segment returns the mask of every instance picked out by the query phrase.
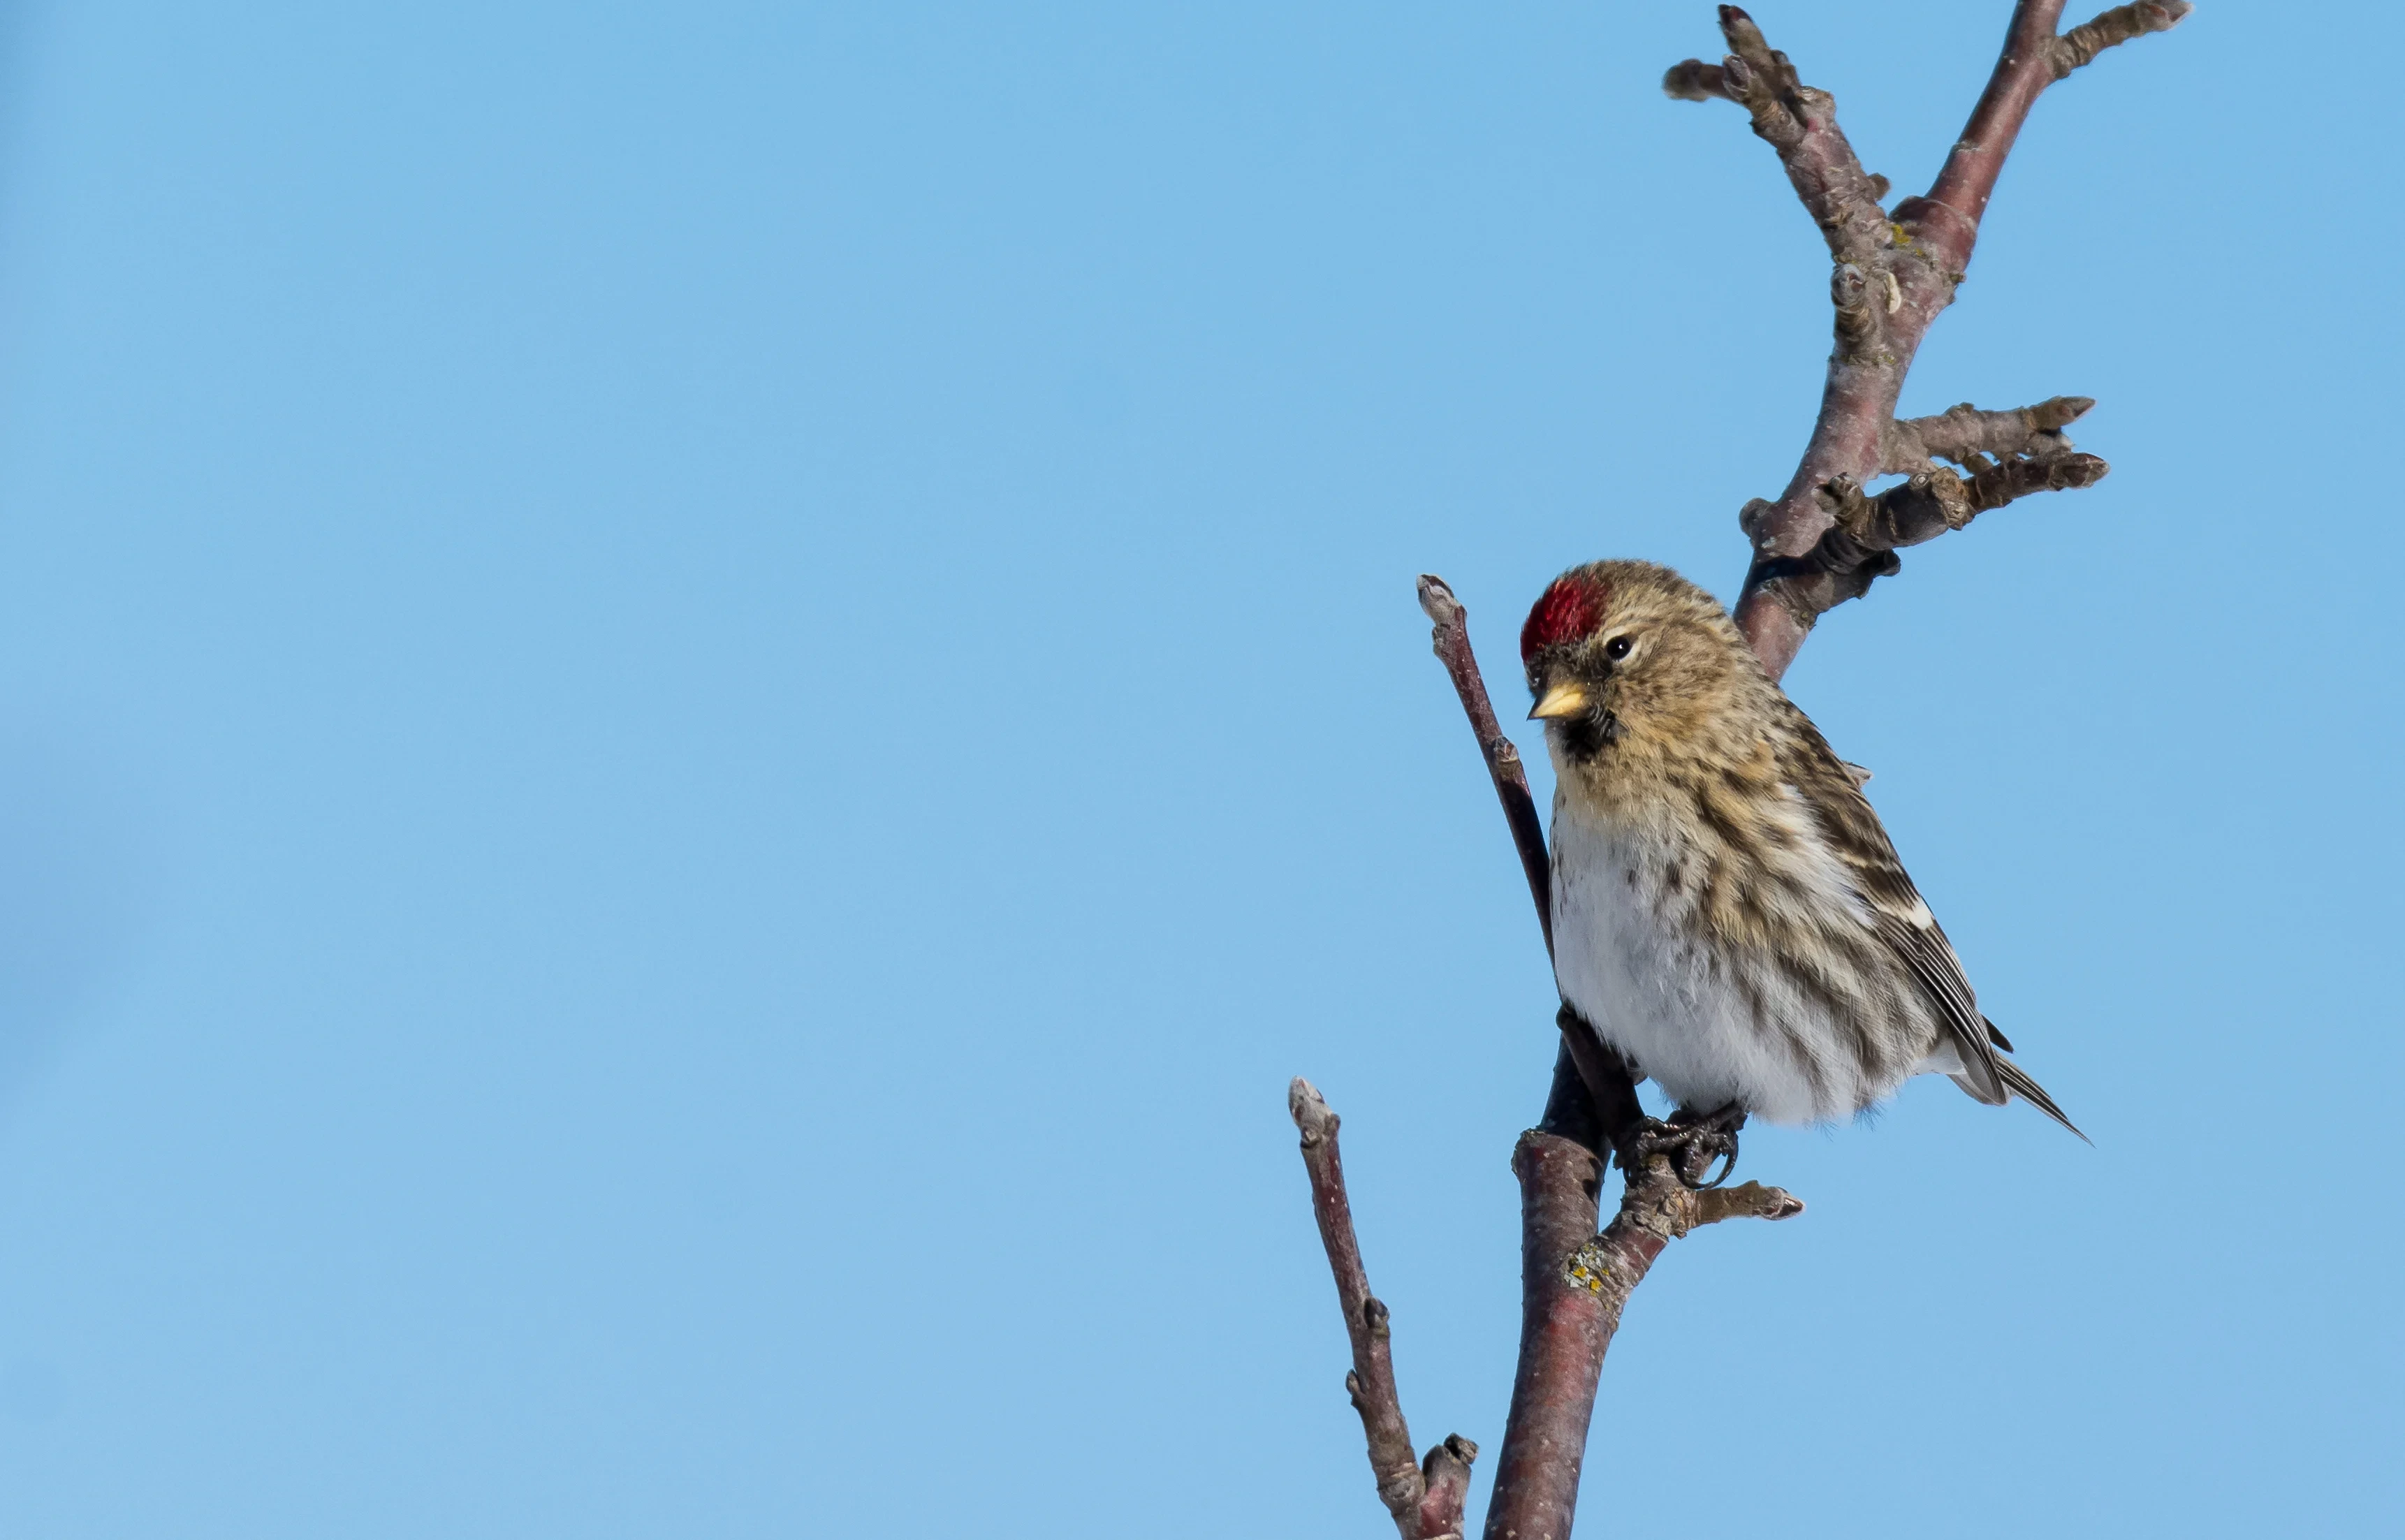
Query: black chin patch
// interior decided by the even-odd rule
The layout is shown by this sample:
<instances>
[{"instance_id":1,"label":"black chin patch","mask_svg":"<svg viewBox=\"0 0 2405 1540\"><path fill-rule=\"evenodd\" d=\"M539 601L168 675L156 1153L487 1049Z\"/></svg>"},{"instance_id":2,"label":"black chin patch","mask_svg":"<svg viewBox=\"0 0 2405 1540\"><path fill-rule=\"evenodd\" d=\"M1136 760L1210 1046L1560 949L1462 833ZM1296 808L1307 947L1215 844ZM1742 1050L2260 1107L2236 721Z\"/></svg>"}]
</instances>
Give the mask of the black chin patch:
<instances>
[{"instance_id":1,"label":"black chin patch","mask_svg":"<svg viewBox=\"0 0 2405 1540\"><path fill-rule=\"evenodd\" d=\"M1590 761L1616 737L1619 728L1616 719L1607 712L1596 711L1566 720L1561 723L1564 748L1571 759L1580 762Z\"/></svg>"}]
</instances>

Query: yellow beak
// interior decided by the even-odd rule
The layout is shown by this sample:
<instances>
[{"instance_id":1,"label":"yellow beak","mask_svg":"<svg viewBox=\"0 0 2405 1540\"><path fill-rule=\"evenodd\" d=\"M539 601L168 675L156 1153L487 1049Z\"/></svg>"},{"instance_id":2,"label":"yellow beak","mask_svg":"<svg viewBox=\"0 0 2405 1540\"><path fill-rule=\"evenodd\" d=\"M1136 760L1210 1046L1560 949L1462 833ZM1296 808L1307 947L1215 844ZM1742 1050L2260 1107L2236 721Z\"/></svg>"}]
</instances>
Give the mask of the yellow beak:
<instances>
[{"instance_id":1,"label":"yellow beak","mask_svg":"<svg viewBox=\"0 0 2405 1540\"><path fill-rule=\"evenodd\" d=\"M1552 685L1530 709L1528 715L1530 720L1549 720L1573 717L1587 712L1590 705L1588 698L1577 684L1565 682Z\"/></svg>"}]
</instances>

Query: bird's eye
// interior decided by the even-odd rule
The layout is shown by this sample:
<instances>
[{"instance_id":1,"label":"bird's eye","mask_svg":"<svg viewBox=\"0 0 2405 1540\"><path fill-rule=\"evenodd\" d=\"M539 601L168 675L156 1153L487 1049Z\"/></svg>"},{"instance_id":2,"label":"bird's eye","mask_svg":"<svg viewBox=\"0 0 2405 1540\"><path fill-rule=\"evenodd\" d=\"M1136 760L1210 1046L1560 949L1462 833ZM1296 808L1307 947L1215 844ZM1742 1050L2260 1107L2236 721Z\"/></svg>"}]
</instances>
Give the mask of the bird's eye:
<instances>
[{"instance_id":1,"label":"bird's eye","mask_svg":"<svg viewBox=\"0 0 2405 1540\"><path fill-rule=\"evenodd\" d=\"M1606 643L1603 651L1608 660L1618 661L1627 656L1634 645L1633 637L1624 635L1610 639Z\"/></svg>"}]
</instances>

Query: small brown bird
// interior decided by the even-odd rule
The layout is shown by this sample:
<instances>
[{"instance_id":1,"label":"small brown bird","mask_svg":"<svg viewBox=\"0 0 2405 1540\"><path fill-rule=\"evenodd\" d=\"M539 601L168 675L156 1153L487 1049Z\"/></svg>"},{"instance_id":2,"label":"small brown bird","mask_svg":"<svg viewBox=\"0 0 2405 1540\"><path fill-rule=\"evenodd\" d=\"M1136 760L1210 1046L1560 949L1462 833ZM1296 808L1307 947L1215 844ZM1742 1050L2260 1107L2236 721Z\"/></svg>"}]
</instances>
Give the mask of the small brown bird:
<instances>
[{"instance_id":1,"label":"small brown bird","mask_svg":"<svg viewBox=\"0 0 2405 1540\"><path fill-rule=\"evenodd\" d=\"M1564 573L1535 604L1522 634L1522 654L1558 779L1552 831L1555 968L1561 997L1633 1066L1681 1104L1674 1122L1732 1134L1749 1113L1786 1125L1821 1123L1864 1112L1917 1073L1943 1072L1983 1104L2021 1097L2077 1133L2048 1095L2005 1056L2011 1045L1982 1015L1951 945L1905 872L1854 772L1766 674L1725 610L1707 594L1668 568L1635 561L1605 561Z\"/></svg>"}]
</instances>

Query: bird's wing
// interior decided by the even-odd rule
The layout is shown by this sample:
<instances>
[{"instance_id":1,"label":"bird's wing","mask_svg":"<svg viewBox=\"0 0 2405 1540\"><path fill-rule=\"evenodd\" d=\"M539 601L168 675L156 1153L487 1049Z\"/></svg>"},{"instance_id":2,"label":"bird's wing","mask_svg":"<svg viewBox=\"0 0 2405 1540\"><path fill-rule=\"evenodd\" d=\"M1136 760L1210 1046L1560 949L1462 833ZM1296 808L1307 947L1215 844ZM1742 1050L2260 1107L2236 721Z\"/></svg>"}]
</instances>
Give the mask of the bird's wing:
<instances>
[{"instance_id":1,"label":"bird's wing","mask_svg":"<svg viewBox=\"0 0 2405 1540\"><path fill-rule=\"evenodd\" d=\"M2010 1059L1998 1059L1999 1067L2006 1086L2011 1093L2030 1102L2068 1130L2092 1145L2092 1141L2074 1125L2039 1085Z\"/></svg>"},{"instance_id":2,"label":"bird's wing","mask_svg":"<svg viewBox=\"0 0 2405 1540\"><path fill-rule=\"evenodd\" d=\"M1903 867L1883 827L1849 773L1802 712L1791 707L1794 732L1781 769L1816 813L1831 849L1840 861L1856 893L1869 911L1871 926L1920 987L1954 1040L1962 1067L1956 1079L1976 1099L1993 1106L2008 1100L2008 1086L1988 1025L1953 948Z\"/></svg>"},{"instance_id":3,"label":"bird's wing","mask_svg":"<svg viewBox=\"0 0 2405 1540\"><path fill-rule=\"evenodd\" d=\"M1961 964L1943 931L1916 895L1917 914L1899 915L1874 902L1877 931L1904 963L1954 1036L1962 1066L1958 1081L1980 1101L1998 1106L2008 1100L2002 1067Z\"/></svg>"}]
</instances>

